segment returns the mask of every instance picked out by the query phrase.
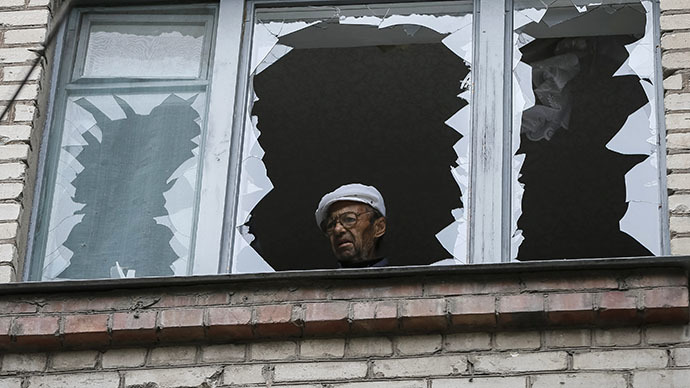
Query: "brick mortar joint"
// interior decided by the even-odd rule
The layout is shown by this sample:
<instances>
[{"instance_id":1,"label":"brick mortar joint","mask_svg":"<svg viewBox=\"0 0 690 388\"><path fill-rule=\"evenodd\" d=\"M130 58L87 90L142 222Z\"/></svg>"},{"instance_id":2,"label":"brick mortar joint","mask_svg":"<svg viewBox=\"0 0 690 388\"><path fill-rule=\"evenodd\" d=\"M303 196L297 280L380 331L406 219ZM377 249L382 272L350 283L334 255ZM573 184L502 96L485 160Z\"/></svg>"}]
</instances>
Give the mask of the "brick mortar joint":
<instances>
[{"instance_id":1,"label":"brick mortar joint","mask_svg":"<svg viewBox=\"0 0 690 388\"><path fill-rule=\"evenodd\" d=\"M1 43L0 48L9 48L7 49L15 48L38 49L44 48L42 42L38 42L30 41L31 42L11 43ZM48 30L45 28L28 28L24 29L15 29L7 30L4 32L11 31L22 31L27 29L36 30Z\"/></svg>"},{"instance_id":2,"label":"brick mortar joint","mask_svg":"<svg viewBox=\"0 0 690 388\"><path fill-rule=\"evenodd\" d=\"M689 15L690 17L690 9L682 8L684 9L661 9L661 16L672 15Z\"/></svg>"},{"instance_id":3,"label":"brick mortar joint","mask_svg":"<svg viewBox=\"0 0 690 388\"><path fill-rule=\"evenodd\" d=\"M29 79L26 83L22 83L22 78L17 80L6 81L0 81L0 86L9 86L32 85L39 85L41 80L33 79ZM14 66L21 66L30 65L32 63L22 62L20 63L3 63L1 67ZM32 99L26 100L16 100L19 101L34 101L33 97ZM11 101L9 100L1 100L4 101Z\"/></svg>"}]
</instances>

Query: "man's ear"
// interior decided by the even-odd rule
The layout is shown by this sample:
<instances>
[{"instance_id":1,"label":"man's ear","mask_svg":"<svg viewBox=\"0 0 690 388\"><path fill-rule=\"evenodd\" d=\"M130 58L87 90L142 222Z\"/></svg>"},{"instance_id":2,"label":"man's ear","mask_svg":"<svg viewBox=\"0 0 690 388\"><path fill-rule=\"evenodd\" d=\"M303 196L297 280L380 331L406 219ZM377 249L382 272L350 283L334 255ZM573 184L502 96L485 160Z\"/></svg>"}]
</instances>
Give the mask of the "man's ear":
<instances>
[{"instance_id":1,"label":"man's ear","mask_svg":"<svg viewBox=\"0 0 690 388\"><path fill-rule=\"evenodd\" d=\"M374 231L375 233L373 237L378 238L384 235L386 230L386 218L384 217L378 217L374 222Z\"/></svg>"}]
</instances>

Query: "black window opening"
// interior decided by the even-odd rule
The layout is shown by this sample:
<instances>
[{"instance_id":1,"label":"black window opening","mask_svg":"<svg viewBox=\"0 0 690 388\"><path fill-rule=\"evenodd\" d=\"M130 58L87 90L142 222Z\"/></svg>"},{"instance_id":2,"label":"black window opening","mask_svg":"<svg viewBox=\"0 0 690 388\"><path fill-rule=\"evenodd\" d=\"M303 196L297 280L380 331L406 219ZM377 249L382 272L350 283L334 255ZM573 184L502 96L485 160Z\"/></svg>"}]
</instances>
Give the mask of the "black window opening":
<instances>
[{"instance_id":1,"label":"black window opening","mask_svg":"<svg viewBox=\"0 0 690 388\"><path fill-rule=\"evenodd\" d=\"M633 201L626 195L626 174L641 162L649 163L650 155L632 152L621 153L607 146L629 120L647 120L632 115L650 102L642 84L652 85L653 80L637 74L618 74L631 55L625 46L638 41L645 35L645 9L639 3L613 8L599 7L582 14L573 11L574 16L563 23L549 25L548 17L565 9L549 9L540 23L532 23L522 31L537 38L521 48L522 61L532 66L532 84L536 104L523 113L518 154L526 155L519 180L524 186L522 213L517 225L524 237L517 256L518 260L607 257L652 256L652 251L632 235L623 230L621 223ZM654 62L652 55L633 59ZM654 226L657 220L652 217L644 220ZM651 228L650 233L659 233L658 228ZM654 140L651 130L648 136Z\"/></svg>"},{"instance_id":2,"label":"black window opening","mask_svg":"<svg viewBox=\"0 0 690 388\"><path fill-rule=\"evenodd\" d=\"M274 270L337 268L327 239L315 224L314 212L322 195L346 183L361 183L377 187L385 198L388 226L381 247L381 254L389 259L391 265L429 264L453 257L436 238L436 234L455 221L451 211L463 207L461 190L450 172L458 157L453 147L463 136L444 123L468 103L457 96L467 89L461 83L469 74L468 65L441 42L445 35L420 26L398 26L381 29L371 26L322 23L282 37L278 43L295 48L253 78L253 87L258 98L250 113L258 118L259 142L265 153L262 160L274 188L252 209L247 231L254 237L251 245Z\"/></svg>"}]
</instances>

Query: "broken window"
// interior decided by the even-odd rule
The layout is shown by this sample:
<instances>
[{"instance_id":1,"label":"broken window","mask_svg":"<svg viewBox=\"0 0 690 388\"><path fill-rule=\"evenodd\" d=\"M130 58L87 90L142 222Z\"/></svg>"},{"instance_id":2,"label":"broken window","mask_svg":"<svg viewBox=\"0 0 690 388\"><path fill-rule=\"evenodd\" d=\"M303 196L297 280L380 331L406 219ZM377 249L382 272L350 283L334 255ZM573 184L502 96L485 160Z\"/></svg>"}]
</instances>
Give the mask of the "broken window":
<instances>
[{"instance_id":1,"label":"broken window","mask_svg":"<svg viewBox=\"0 0 690 388\"><path fill-rule=\"evenodd\" d=\"M33 259L30 278L36 280L183 275L194 274L196 220L199 204L208 92L210 56L214 25L215 6L180 9L162 7L156 12L122 12L86 11L73 14L67 33L57 97L53 106L55 112L50 130L40 198L41 206L34 223Z\"/></svg>"},{"instance_id":2,"label":"broken window","mask_svg":"<svg viewBox=\"0 0 690 388\"><path fill-rule=\"evenodd\" d=\"M554 1L520 0L515 3L513 52L512 227L512 258L519 260L660 255L662 250L662 221L665 216L661 199L664 194L659 158L666 154L660 150L658 91L656 63L654 4L650 1L618 1L558 0Z\"/></svg>"},{"instance_id":3,"label":"broken window","mask_svg":"<svg viewBox=\"0 0 690 388\"><path fill-rule=\"evenodd\" d=\"M659 121L658 4L650 1L515 0L509 13L499 1L453 1L303 5L301 1L221 0L216 4L76 9L61 34L49 123L43 140L28 250L27 280L40 280L183 275L336 268L336 261L313 216L320 197L341 185L355 182L376 186L386 200L388 224L381 251L391 265L465 264L542 259L655 255L668 253L663 123Z\"/></svg>"},{"instance_id":4,"label":"broken window","mask_svg":"<svg viewBox=\"0 0 690 388\"><path fill-rule=\"evenodd\" d=\"M469 166L470 92L470 68L472 52L472 3L468 1L291 8L262 8L256 12L253 33L245 129L232 272L250 272L295 269L336 268L329 244L315 224L313 214L321 196L343 184L358 182L377 187L383 193L388 211L388 229L383 240L382 252L395 265L466 262L467 229L463 198L467 191Z\"/></svg>"}]
</instances>

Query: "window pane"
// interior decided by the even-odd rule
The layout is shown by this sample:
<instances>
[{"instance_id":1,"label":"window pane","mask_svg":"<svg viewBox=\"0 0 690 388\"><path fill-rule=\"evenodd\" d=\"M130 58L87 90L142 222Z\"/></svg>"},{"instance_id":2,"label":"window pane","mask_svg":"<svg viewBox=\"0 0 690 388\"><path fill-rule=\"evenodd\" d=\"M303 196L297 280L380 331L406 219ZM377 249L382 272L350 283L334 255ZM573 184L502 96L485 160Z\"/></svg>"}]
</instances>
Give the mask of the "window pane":
<instances>
[{"instance_id":1,"label":"window pane","mask_svg":"<svg viewBox=\"0 0 690 388\"><path fill-rule=\"evenodd\" d=\"M260 9L255 18L250 74L252 88L248 98L233 272L249 272L294 269L335 268L337 264L326 239L315 223L314 212L322 195L344 184L361 183L374 186L381 191L386 202L388 226L382 245L382 254L394 265L466 262L466 222L462 197L466 192L469 167L469 87L472 46L472 2L454 1L327 7Z\"/></svg>"},{"instance_id":2,"label":"window pane","mask_svg":"<svg viewBox=\"0 0 690 388\"><path fill-rule=\"evenodd\" d=\"M92 278L119 277L118 269L126 276L185 275L190 261L199 157L205 97L203 93L162 93L152 94L81 96L68 98L59 156L43 270L43 280L58 278Z\"/></svg>"},{"instance_id":3,"label":"window pane","mask_svg":"<svg viewBox=\"0 0 690 388\"><path fill-rule=\"evenodd\" d=\"M513 96L513 258L521 260L565 258L660 255L660 196L658 158L658 140L653 9L650 1L634 2L608 1L595 3L559 0L545 8L541 1L517 1L514 15Z\"/></svg>"},{"instance_id":4,"label":"window pane","mask_svg":"<svg viewBox=\"0 0 690 388\"><path fill-rule=\"evenodd\" d=\"M205 24L136 24L92 23L90 27L83 72L83 77L134 77L139 78L162 77L199 77L201 69L206 28Z\"/></svg>"},{"instance_id":5,"label":"window pane","mask_svg":"<svg viewBox=\"0 0 690 388\"><path fill-rule=\"evenodd\" d=\"M212 29L206 22L214 19L215 8L207 6L194 7L159 7L160 14L152 15L150 7L127 8L127 14L77 9L71 20L80 24L66 28L65 51L76 55L62 55L53 114L43 157L45 162L31 248L30 280L80 279L189 275L195 273L195 248L202 178L217 180L217 176L205 177L204 149L207 132L208 81L205 70L199 80L153 79L146 83L118 78L124 75L138 75L140 70L153 78L190 71L198 78L201 61L208 64L211 58L210 44L196 45L188 58L173 64L176 55L171 54L174 41L158 37L175 36L204 40ZM73 79L85 62L88 75L110 78L107 83L89 78ZM94 36L100 33L113 40L94 51ZM208 267L217 267L219 257L201 257ZM146 18L158 22L146 27L137 23ZM143 36L138 49L130 37ZM181 23L180 11L186 11L185 24ZM92 60L95 51L103 54ZM164 65L155 61L170 61Z\"/></svg>"}]
</instances>

